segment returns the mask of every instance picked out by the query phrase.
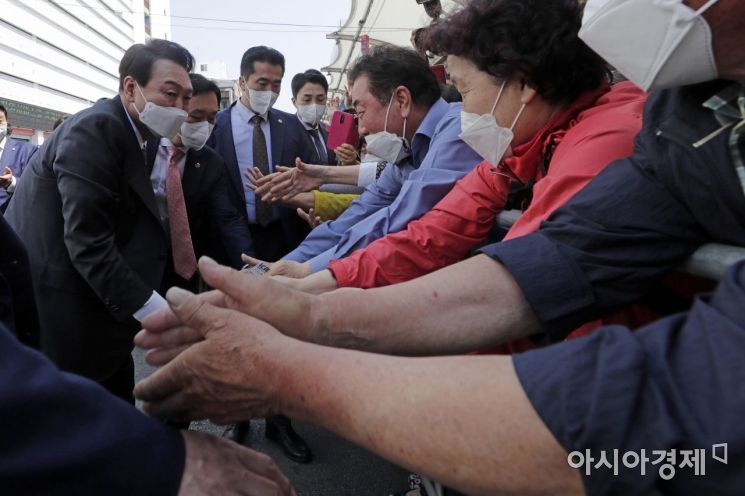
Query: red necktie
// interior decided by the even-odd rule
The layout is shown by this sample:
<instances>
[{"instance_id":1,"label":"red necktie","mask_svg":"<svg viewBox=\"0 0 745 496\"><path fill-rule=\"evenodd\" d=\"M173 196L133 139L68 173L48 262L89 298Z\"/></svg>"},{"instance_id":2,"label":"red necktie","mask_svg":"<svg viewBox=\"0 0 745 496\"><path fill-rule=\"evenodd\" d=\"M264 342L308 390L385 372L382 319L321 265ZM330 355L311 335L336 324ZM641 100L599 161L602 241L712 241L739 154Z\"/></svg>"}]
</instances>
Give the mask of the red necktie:
<instances>
[{"instance_id":1,"label":"red necktie","mask_svg":"<svg viewBox=\"0 0 745 496\"><path fill-rule=\"evenodd\" d=\"M177 274L187 280L191 279L197 269L197 265L191 237L181 179L181 173L177 164L179 160L183 155L182 151L173 146L168 146L168 167L166 179L166 193L174 268Z\"/></svg>"}]
</instances>

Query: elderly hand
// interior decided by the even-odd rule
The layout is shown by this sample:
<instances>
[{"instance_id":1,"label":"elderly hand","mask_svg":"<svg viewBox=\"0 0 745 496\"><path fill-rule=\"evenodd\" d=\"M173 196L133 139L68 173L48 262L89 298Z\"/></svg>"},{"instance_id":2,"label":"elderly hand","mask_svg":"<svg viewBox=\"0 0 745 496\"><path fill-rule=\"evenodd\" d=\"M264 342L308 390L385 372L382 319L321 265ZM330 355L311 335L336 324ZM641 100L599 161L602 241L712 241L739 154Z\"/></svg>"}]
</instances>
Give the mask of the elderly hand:
<instances>
[{"instance_id":1,"label":"elderly hand","mask_svg":"<svg viewBox=\"0 0 745 496\"><path fill-rule=\"evenodd\" d=\"M260 186L254 192L261 197L262 201L275 201L288 199L300 193L311 191L320 187L326 180L326 170L329 166L309 164L305 164L298 158L296 161L296 167L293 168L278 166L274 169L280 173L277 175L266 176L272 179L268 182L262 182Z\"/></svg>"},{"instance_id":2,"label":"elderly hand","mask_svg":"<svg viewBox=\"0 0 745 496\"><path fill-rule=\"evenodd\" d=\"M334 152L342 165L354 165L358 163L357 156L357 152L354 146L350 144L345 143L334 149Z\"/></svg>"},{"instance_id":3,"label":"elderly hand","mask_svg":"<svg viewBox=\"0 0 745 496\"><path fill-rule=\"evenodd\" d=\"M286 478L268 456L246 448L228 440L211 435L186 431L182 432L184 438L186 451L186 460L178 496L208 496L216 494L225 495L243 494L261 496L294 496L295 492Z\"/></svg>"},{"instance_id":4,"label":"elderly hand","mask_svg":"<svg viewBox=\"0 0 745 496\"><path fill-rule=\"evenodd\" d=\"M186 326L198 332L204 340L191 346L166 365L136 385L134 392L136 397L142 400L144 411L156 417L173 419L178 421L208 419L220 425L280 413L280 407L275 396L279 388L278 377L281 369L289 360L297 342L283 335L269 324L237 311L215 306L185 290L173 288L166 295L175 315Z\"/></svg>"},{"instance_id":5,"label":"elderly hand","mask_svg":"<svg viewBox=\"0 0 745 496\"><path fill-rule=\"evenodd\" d=\"M308 262L303 263L287 260L281 260L277 262L269 263L256 259L242 253L241 258L243 262L252 266L260 263L264 263L272 268L265 274L271 276L284 276L292 278L303 278L311 274L310 265Z\"/></svg>"},{"instance_id":6,"label":"elderly hand","mask_svg":"<svg viewBox=\"0 0 745 496\"><path fill-rule=\"evenodd\" d=\"M199 262L200 273L205 282L216 289L194 297L212 307L232 309L265 320L284 333L308 340L315 332L315 311L318 307L313 296L292 290L268 277L259 277L219 265L206 257L202 257ZM160 366L170 362L196 344L204 341L204 334L199 330L183 322L172 308L156 311L143 320L144 329L135 336L134 342L136 346L148 350L146 361L151 365Z\"/></svg>"}]
</instances>

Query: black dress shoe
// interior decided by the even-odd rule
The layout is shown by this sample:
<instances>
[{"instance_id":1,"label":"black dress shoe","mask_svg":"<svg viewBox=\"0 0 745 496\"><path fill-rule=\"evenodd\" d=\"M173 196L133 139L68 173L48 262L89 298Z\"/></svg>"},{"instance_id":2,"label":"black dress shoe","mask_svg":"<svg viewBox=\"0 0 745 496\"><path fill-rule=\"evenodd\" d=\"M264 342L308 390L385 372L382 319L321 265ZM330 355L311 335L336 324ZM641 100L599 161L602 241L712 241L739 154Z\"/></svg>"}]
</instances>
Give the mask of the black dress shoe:
<instances>
[{"instance_id":1,"label":"black dress shoe","mask_svg":"<svg viewBox=\"0 0 745 496\"><path fill-rule=\"evenodd\" d=\"M309 463L313 457L311 450L304 440L295 432L289 420L285 417L270 417L266 419L266 429L265 434L268 439L278 444L287 457L296 462L301 463Z\"/></svg>"},{"instance_id":2,"label":"black dress shoe","mask_svg":"<svg viewBox=\"0 0 745 496\"><path fill-rule=\"evenodd\" d=\"M222 435L222 437L226 438L235 442L238 444L244 444L248 436L250 429L250 421L246 421L231 425L226 428Z\"/></svg>"}]
</instances>

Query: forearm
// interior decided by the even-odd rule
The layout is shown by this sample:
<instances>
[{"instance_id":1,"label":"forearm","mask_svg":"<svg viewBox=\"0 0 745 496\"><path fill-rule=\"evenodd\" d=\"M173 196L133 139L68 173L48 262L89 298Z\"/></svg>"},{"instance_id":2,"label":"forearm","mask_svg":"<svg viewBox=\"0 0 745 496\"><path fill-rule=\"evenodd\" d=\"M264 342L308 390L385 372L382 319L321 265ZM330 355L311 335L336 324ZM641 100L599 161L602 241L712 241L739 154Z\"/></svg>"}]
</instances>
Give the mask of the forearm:
<instances>
[{"instance_id":1,"label":"forearm","mask_svg":"<svg viewBox=\"0 0 745 496\"><path fill-rule=\"evenodd\" d=\"M313 192L303 192L305 193L300 193L290 198L282 200L280 203L285 207L300 208L307 211L311 208L314 208L315 201Z\"/></svg>"},{"instance_id":2,"label":"forearm","mask_svg":"<svg viewBox=\"0 0 745 496\"><path fill-rule=\"evenodd\" d=\"M420 278L397 285L369 290L343 289L317 296L312 334L304 337L320 344L358 349L375 352L409 355L454 354L475 351L534 334L541 330L541 325L514 280L505 268L488 257L480 255Z\"/></svg>"},{"instance_id":3,"label":"forearm","mask_svg":"<svg viewBox=\"0 0 745 496\"><path fill-rule=\"evenodd\" d=\"M359 165L350 165L341 167L337 166L328 166L324 167L323 182L325 184L345 184L357 186L360 167Z\"/></svg>"},{"instance_id":4,"label":"forearm","mask_svg":"<svg viewBox=\"0 0 745 496\"><path fill-rule=\"evenodd\" d=\"M283 413L327 428L400 465L469 494L581 494L581 484L578 473L567 466L565 453L532 408L518 381L509 357L465 357L410 359L361 353L302 344L301 351L291 347L285 354L289 366L282 369L279 405Z\"/></svg>"}]
</instances>

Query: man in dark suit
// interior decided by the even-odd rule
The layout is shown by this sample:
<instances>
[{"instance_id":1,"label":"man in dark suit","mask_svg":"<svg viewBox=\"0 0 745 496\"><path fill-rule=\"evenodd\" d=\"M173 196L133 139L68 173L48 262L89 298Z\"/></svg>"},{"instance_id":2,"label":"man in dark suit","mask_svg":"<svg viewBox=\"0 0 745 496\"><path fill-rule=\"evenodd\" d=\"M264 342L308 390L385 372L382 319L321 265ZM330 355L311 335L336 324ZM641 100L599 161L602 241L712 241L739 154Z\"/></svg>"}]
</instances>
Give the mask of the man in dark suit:
<instances>
[{"instance_id":1,"label":"man in dark suit","mask_svg":"<svg viewBox=\"0 0 745 496\"><path fill-rule=\"evenodd\" d=\"M124 495L136 494L189 495L231 494L252 489L246 472L251 472L263 478L254 490L266 487L268 494L290 494L289 484L267 457L215 437L191 432L178 433L148 418L88 380L61 372L46 358L20 343L33 345L38 336L38 322L28 259L24 246L4 219L0 215L0 418L4 419L0 431L0 477L4 494L42 494L73 495L93 494Z\"/></svg>"},{"instance_id":2,"label":"man in dark suit","mask_svg":"<svg viewBox=\"0 0 745 496\"><path fill-rule=\"evenodd\" d=\"M145 143L157 134L175 135L186 117L185 109L192 91L188 75L194 60L186 49L169 41L153 39L144 45L132 45L120 62L120 94L114 98L101 100L91 107L67 119L33 157L17 187L5 217L28 249L40 321L41 348L62 370L79 374L97 381L114 394L131 402L133 382L132 339L141 319L152 311L165 306L165 301L156 291L162 284L169 256L169 247L177 244L164 230L145 161ZM193 274L197 265L182 262L182 271Z\"/></svg>"},{"instance_id":3,"label":"man in dark suit","mask_svg":"<svg viewBox=\"0 0 745 496\"><path fill-rule=\"evenodd\" d=\"M265 176L274 171L274 165L294 166L297 157L306 162L312 162L313 150L304 128L296 116L272 108L279 94L285 69L285 57L277 50L264 46L257 46L247 50L242 57L239 84L243 95L238 101L218 114L216 126L208 144L220 154L225 162L232 185L231 199L246 217L257 256L262 260L276 261L300 244L310 230L294 209L276 206L260 201L246 185L246 171L256 166ZM292 428L290 420L283 415L267 418L266 436L279 444L286 455L297 462L309 462L312 457L309 447ZM226 436L242 443L248 433L248 421L226 431Z\"/></svg>"},{"instance_id":4,"label":"man in dark suit","mask_svg":"<svg viewBox=\"0 0 745 496\"><path fill-rule=\"evenodd\" d=\"M321 72L314 69L310 69L304 72L296 74L291 81L291 86L293 97L292 101L297 110L297 116L310 141L313 152L313 164L328 165L337 165L337 158L333 151L327 149L326 145L328 134L321 120L326 112L326 108L328 88L328 82Z\"/></svg>"},{"instance_id":5,"label":"man in dark suit","mask_svg":"<svg viewBox=\"0 0 745 496\"><path fill-rule=\"evenodd\" d=\"M0 211L5 211L8 202L11 195L15 189L17 181L21 175L31 157L37 149L36 145L20 140L14 139L9 137L11 133L8 118L7 110L4 106L0 105Z\"/></svg>"},{"instance_id":6,"label":"man in dark suit","mask_svg":"<svg viewBox=\"0 0 745 496\"><path fill-rule=\"evenodd\" d=\"M241 253L255 253L245 216L241 214L230 200L230 184L222 158L213 150L205 145L214 125L219 107L220 91L216 85L201 75L189 74L193 90L192 97L187 108L188 116L178 133L170 139L150 140L147 146L148 162L151 166L150 178L164 229L169 230L169 211L174 207L168 203L169 196L167 188L169 164L169 151L175 147L179 152L174 164L179 172L188 221L189 231L195 257L206 255L214 258L216 254L211 252L211 246L219 245L223 253L227 253L230 265L238 269L242 266ZM171 286L178 286L195 290L198 282L196 275L188 281L174 271L173 257L169 257L168 266L162 288L163 292Z\"/></svg>"},{"instance_id":7,"label":"man in dark suit","mask_svg":"<svg viewBox=\"0 0 745 496\"><path fill-rule=\"evenodd\" d=\"M312 162L314 152L302 126L296 116L272 108L280 90L285 67L284 56L276 50L263 46L249 48L244 54L241 63L241 76L239 80L242 96L238 101L218 114L215 128L208 144L220 154L225 162L233 191L231 199L247 219L257 256L263 260L276 261L297 246L309 232L308 227L297 215L295 210L263 203L254 196L253 191L245 187L245 171L254 166L266 174L273 172L275 165L294 166L296 157L307 163Z\"/></svg>"}]
</instances>

